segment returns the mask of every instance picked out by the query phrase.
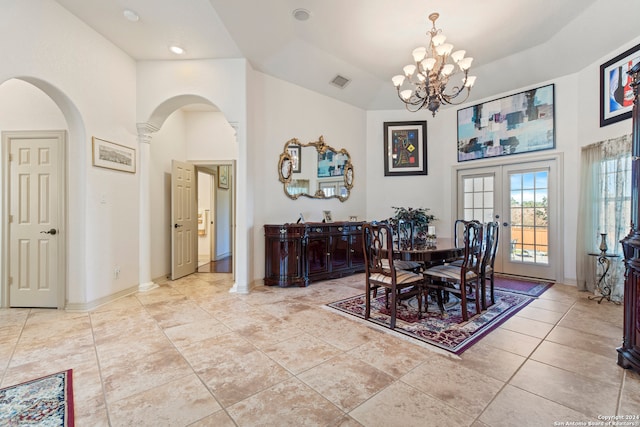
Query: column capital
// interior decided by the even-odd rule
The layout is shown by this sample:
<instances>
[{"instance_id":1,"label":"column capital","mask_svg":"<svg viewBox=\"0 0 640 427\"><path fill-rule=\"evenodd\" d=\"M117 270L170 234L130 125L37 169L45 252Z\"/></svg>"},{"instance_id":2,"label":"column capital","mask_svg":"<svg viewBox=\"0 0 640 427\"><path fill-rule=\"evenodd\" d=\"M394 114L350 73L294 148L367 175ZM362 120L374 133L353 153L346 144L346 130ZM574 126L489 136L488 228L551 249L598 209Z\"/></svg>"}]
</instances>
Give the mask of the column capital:
<instances>
[{"instance_id":1,"label":"column capital","mask_svg":"<svg viewBox=\"0 0 640 427\"><path fill-rule=\"evenodd\" d=\"M145 143L150 144L151 139L153 133L157 132L160 129L154 125L150 123L137 123L136 125L138 133L138 141L141 143Z\"/></svg>"},{"instance_id":2,"label":"column capital","mask_svg":"<svg viewBox=\"0 0 640 427\"><path fill-rule=\"evenodd\" d=\"M239 124L238 122L228 122L230 126L234 129L234 136L236 137L238 136Z\"/></svg>"}]
</instances>

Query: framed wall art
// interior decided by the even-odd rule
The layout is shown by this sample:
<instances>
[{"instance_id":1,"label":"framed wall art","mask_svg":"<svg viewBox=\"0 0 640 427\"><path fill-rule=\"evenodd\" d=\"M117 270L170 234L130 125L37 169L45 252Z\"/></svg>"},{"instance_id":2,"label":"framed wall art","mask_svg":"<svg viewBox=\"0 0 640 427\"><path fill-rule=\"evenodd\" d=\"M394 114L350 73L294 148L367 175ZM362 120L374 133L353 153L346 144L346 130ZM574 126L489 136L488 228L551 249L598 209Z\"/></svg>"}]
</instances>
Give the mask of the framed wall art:
<instances>
[{"instance_id":1,"label":"framed wall art","mask_svg":"<svg viewBox=\"0 0 640 427\"><path fill-rule=\"evenodd\" d=\"M427 144L426 121L414 121L410 122L384 122L384 176L427 175Z\"/></svg>"},{"instance_id":2,"label":"framed wall art","mask_svg":"<svg viewBox=\"0 0 640 427\"><path fill-rule=\"evenodd\" d=\"M639 44L608 61L600 66L600 127L608 125L631 117L634 97L633 90L631 86L632 79L627 73L632 67L640 61L640 44Z\"/></svg>"},{"instance_id":3,"label":"framed wall art","mask_svg":"<svg viewBox=\"0 0 640 427\"><path fill-rule=\"evenodd\" d=\"M218 188L223 189L229 189L229 166L227 165L219 165L218 168Z\"/></svg>"},{"instance_id":4,"label":"framed wall art","mask_svg":"<svg viewBox=\"0 0 640 427\"><path fill-rule=\"evenodd\" d=\"M136 167L135 149L94 137L92 139L92 161L94 166L127 172L131 173L135 173Z\"/></svg>"},{"instance_id":5,"label":"framed wall art","mask_svg":"<svg viewBox=\"0 0 640 427\"><path fill-rule=\"evenodd\" d=\"M292 166L292 173L301 173L301 147L298 145L289 145L287 148L288 154L290 155Z\"/></svg>"},{"instance_id":6,"label":"framed wall art","mask_svg":"<svg viewBox=\"0 0 640 427\"><path fill-rule=\"evenodd\" d=\"M457 137L458 162L524 153L555 148L555 129L554 84L544 86L458 110L457 119L458 132Z\"/></svg>"}]
</instances>

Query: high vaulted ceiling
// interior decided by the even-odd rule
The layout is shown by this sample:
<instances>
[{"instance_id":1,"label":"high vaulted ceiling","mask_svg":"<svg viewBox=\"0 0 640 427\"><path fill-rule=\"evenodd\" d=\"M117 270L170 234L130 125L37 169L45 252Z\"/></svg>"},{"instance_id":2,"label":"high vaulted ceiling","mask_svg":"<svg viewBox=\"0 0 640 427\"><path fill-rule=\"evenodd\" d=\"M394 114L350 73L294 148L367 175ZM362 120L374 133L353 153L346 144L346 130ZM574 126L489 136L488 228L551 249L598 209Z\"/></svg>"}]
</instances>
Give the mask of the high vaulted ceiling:
<instances>
[{"instance_id":1,"label":"high vaulted ceiling","mask_svg":"<svg viewBox=\"0 0 640 427\"><path fill-rule=\"evenodd\" d=\"M254 69L364 109L402 109L403 105L398 98L390 78L400 73L403 66L411 62L411 52L415 47L427 45L431 23L427 17L432 11L441 14L436 25L448 37L447 41L475 58L470 73L478 76L470 100L479 99L541 82L578 71L619 48L640 35L640 26L631 24L631 18L640 16L640 1L631 0L344 0L56 0L64 7L136 60L247 58ZM294 19L292 11L298 8L307 9L311 15L305 22ZM343 90L329 83L338 75L351 79ZM186 54L178 58L167 50L175 42L186 49ZM127 21L122 14L125 9L135 11L140 17L138 22Z\"/></svg>"}]
</instances>

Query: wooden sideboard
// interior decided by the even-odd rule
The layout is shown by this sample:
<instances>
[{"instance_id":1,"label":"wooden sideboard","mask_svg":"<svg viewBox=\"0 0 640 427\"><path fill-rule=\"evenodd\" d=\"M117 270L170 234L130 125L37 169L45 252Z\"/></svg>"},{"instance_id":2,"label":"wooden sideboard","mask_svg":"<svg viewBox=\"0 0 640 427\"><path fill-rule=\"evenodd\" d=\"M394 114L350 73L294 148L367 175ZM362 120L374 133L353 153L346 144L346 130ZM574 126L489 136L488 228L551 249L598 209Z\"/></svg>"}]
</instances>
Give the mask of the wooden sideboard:
<instances>
[{"instance_id":1,"label":"wooden sideboard","mask_svg":"<svg viewBox=\"0 0 640 427\"><path fill-rule=\"evenodd\" d=\"M362 239L362 222L335 222L333 223L318 223L265 225L265 273L264 284L270 286L277 285L282 287L293 286L308 286L311 282L342 277L356 273L365 271L364 257Z\"/></svg>"},{"instance_id":2,"label":"wooden sideboard","mask_svg":"<svg viewBox=\"0 0 640 427\"><path fill-rule=\"evenodd\" d=\"M631 195L631 229L629 234L621 241L624 253L626 270L624 290L624 320L622 345L618 349L618 364L625 368L631 368L640 373L640 104L640 96L639 92L640 86L640 62L629 71L633 81L634 100L632 118L632 172Z\"/></svg>"}]
</instances>

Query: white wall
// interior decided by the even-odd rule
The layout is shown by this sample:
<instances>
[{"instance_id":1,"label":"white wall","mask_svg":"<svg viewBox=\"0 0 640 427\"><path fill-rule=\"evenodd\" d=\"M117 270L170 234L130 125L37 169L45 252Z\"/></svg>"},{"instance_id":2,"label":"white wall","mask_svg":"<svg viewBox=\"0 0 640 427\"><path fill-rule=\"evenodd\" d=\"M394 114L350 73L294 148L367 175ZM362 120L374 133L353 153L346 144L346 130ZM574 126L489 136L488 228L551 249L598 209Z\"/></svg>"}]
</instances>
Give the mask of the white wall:
<instances>
[{"instance_id":1,"label":"white wall","mask_svg":"<svg viewBox=\"0 0 640 427\"><path fill-rule=\"evenodd\" d=\"M153 136L150 159L149 178L150 183L151 237L151 279L163 278L171 273L171 176L172 160L186 161L187 142L186 137L185 113L181 110L177 110L169 116L160 130Z\"/></svg>"},{"instance_id":2,"label":"white wall","mask_svg":"<svg viewBox=\"0 0 640 427\"><path fill-rule=\"evenodd\" d=\"M256 282L261 282L264 277L264 224L278 224L296 221L301 212L307 221L322 221L322 210L331 210L334 221L348 220L351 214L365 219L367 191L369 185L366 178L367 162L365 151L365 135L366 113L362 110L278 79L255 72L254 89L250 94L252 101L250 105L254 130L257 134L250 149L255 152L255 163L252 171L256 192L253 199L255 216L253 261ZM322 134L326 144L338 149L344 148L350 153L355 173L354 187L348 200L341 202L337 199L316 199L302 198L293 201L285 195L278 173L278 161L286 142L294 137L303 142L317 141Z\"/></svg>"},{"instance_id":3,"label":"white wall","mask_svg":"<svg viewBox=\"0 0 640 427\"><path fill-rule=\"evenodd\" d=\"M58 130L67 128L66 120L58 107L49 96L33 85L17 79L10 79L0 85L0 131L16 130Z\"/></svg>"},{"instance_id":4,"label":"white wall","mask_svg":"<svg viewBox=\"0 0 640 427\"><path fill-rule=\"evenodd\" d=\"M69 306L81 305L135 286L138 281L138 175L91 167L91 137L95 136L136 148L135 109L135 62L52 0L29 0L17 2L4 0L1 4L0 27L7 37L0 38L0 49L3 53L3 64L0 70L0 83L16 76L34 84L46 92L58 106L65 117L69 148L68 193L67 302ZM114 279L113 268L120 265L121 271L118 280Z\"/></svg>"}]
</instances>

